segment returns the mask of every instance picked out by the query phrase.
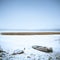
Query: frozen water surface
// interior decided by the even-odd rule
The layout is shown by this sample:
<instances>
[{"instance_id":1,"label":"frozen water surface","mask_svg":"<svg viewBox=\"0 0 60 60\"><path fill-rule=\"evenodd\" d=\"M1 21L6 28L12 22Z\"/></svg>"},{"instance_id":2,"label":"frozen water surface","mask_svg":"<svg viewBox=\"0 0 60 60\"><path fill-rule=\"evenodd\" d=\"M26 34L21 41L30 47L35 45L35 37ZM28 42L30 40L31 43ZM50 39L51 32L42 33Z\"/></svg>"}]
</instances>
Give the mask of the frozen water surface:
<instances>
[{"instance_id":1,"label":"frozen water surface","mask_svg":"<svg viewBox=\"0 0 60 60\"><path fill-rule=\"evenodd\" d=\"M1 58L4 60L60 60L60 35L22 35L18 36L18 35L13 36L9 35L10 36L4 35L0 35L0 45L2 49L8 53L9 54L4 54L6 55ZM33 45L44 46L50 48L48 47L52 47L53 51L52 53L47 53L36 50L32 48ZM25 52L22 54L12 55L12 53L16 50L22 50Z\"/></svg>"}]
</instances>

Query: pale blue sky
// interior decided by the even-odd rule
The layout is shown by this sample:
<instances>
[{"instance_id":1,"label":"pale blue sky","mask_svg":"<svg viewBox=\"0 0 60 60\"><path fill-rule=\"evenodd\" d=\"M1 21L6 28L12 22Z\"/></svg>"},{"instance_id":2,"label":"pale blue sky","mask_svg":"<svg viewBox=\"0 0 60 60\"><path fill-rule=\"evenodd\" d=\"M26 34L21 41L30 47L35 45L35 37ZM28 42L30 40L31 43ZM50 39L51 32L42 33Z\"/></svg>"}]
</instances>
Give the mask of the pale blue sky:
<instances>
[{"instance_id":1,"label":"pale blue sky","mask_svg":"<svg viewBox=\"0 0 60 60\"><path fill-rule=\"evenodd\" d=\"M0 29L60 29L60 1L58 0L19 0L21 1L15 0L17 1L11 0L0 0Z\"/></svg>"}]
</instances>

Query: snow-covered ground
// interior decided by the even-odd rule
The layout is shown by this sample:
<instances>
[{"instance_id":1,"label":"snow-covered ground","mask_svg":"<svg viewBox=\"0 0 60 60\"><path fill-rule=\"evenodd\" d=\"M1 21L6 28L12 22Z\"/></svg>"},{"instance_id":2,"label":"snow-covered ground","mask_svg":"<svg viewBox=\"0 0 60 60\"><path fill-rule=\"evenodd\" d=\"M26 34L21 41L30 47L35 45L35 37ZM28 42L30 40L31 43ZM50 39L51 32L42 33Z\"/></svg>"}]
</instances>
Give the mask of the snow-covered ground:
<instances>
[{"instance_id":1,"label":"snow-covered ground","mask_svg":"<svg viewBox=\"0 0 60 60\"><path fill-rule=\"evenodd\" d=\"M0 45L4 51L8 52L9 54L12 54L14 52L14 50L17 50L17 49L24 50L25 53L20 55L16 55L16 56L14 56L14 58L12 58L10 60L14 59L13 60L34 60L35 59L35 60L39 60L40 59L40 60L49 60L49 59L52 60L51 57L53 58L53 60L55 60L56 57L55 56L56 56L56 54L59 55L59 57L60 57L60 55L59 54L60 54L60 35L19 35L19 36L18 35L12 36L10 34L8 37L7 35L0 35ZM52 47L53 48L53 53L44 53L44 52L38 51L33 49L32 47L33 45L45 46L45 47ZM60 59L60 58L56 59L57 60ZM24 48L26 49L24 50ZM59 53L59 54L58 54Z\"/></svg>"}]
</instances>

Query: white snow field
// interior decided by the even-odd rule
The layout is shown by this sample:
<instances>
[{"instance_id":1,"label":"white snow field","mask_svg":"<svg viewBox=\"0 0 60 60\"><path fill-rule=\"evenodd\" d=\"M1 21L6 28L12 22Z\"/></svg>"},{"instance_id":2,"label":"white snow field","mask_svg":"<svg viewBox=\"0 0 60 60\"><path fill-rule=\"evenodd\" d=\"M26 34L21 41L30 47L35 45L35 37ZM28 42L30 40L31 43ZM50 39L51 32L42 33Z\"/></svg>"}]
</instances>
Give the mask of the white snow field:
<instances>
[{"instance_id":1,"label":"white snow field","mask_svg":"<svg viewBox=\"0 0 60 60\"><path fill-rule=\"evenodd\" d=\"M2 60L60 60L60 35L11 35L13 36L9 35L10 36L6 35L0 35L0 48L1 48L5 51L9 53L10 54L6 54L3 58L2 56ZM50 48L48 47L52 47L53 51L52 53L47 53L36 50L32 48L33 45L44 46ZM15 50L22 50L25 52L23 54L11 55Z\"/></svg>"}]
</instances>

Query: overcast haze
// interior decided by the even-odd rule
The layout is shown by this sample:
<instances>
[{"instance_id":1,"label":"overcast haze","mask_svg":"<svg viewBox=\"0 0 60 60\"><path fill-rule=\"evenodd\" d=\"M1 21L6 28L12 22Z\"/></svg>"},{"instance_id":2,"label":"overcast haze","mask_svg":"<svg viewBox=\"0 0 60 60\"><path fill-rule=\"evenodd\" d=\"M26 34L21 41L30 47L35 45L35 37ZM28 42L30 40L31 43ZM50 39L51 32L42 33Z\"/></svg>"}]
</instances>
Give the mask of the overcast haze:
<instances>
[{"instance_id":1,"label":"overcast haze","mask_svg":"<svg viewBox=\"0 0 60 60\"><path fill-rule=\"evenodd\" d=\"M19 0L21 1L15 0L0 0L0 29L60 29L60 1L58 0Z\"/></svg>"}]
</instances>

